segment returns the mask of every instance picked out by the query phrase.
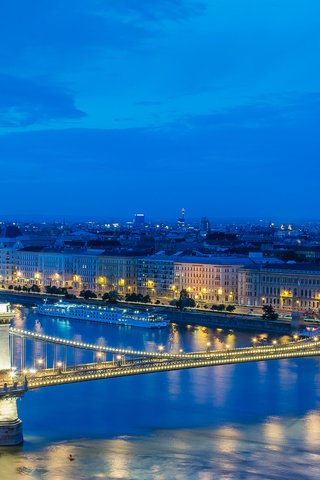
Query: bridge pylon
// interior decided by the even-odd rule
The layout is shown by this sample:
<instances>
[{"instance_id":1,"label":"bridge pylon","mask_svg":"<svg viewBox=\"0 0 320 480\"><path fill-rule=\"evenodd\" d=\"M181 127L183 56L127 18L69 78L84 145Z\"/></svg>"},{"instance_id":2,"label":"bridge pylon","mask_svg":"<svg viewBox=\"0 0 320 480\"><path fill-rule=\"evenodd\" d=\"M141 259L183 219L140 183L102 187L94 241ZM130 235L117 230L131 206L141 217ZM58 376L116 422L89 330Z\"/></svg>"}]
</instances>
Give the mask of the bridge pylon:
<instances>
[{"instance_id":1,"label":"bridge pylon","mask_svg":"<svg viewBox=\"0 0 320 480\"><path fill-rule=\"evenodd\" d=\"M1 390L0 401L0 445L4 446L17 445L23 442L23 436L22 421L18 418L17 405L17 394L10 392L10 386L8 389L6 380L10 378L11 368L11 360L9 338L9 332L10 322L14 315L14 313L10 311L9 304L0 304L0 377L4 386Z\"/></svg>"}]
</instances>

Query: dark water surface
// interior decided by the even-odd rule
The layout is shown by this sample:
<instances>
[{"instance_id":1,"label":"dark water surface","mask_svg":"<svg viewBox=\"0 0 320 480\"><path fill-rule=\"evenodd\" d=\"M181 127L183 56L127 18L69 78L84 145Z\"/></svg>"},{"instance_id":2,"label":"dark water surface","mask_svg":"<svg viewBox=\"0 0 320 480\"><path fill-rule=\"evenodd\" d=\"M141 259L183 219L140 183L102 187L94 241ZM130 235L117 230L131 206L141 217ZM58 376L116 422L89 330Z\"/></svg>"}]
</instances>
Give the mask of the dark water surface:
<instances>
[{"instance_id":1,"label":"dark water surface","mask_svg":"<svg viewBox=\"0 0 320 480\"><path fill-rule=\"evenodd\" d=\"M19 414L24 426L25 442L22 447L0 448L0 480L31 478L51 480L70 479L194 479L198 480L269 479L320 479L320 358L309 358L232 365L120 378L48 388L29 392L18 403ZM175 326L156 331L144 329L101 325L84 322L60 320L35 315L33 309L21 308L14 322L15 326L73 339L115 346L133 347L139 349L156 350L159 345L164 345L167 350L205 350L208 341L216 348L225 348L226 343L232 346L241 346L250 344L250 334L199 327ZM86 352L79 352L77 361L93 361ZM72 463L67 459L70 453L76 458Z\"/></svg>"}]
</instances>

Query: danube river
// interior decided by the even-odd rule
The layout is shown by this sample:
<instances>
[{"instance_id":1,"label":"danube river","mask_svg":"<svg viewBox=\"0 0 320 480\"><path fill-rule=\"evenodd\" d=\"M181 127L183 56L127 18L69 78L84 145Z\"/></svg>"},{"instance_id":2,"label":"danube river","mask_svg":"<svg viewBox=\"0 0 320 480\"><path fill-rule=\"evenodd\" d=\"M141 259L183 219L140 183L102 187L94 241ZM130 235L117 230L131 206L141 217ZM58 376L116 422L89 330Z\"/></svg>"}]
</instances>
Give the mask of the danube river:
<instances>
[{"instance_id":1,"label":"danube river","mask_svg":"<svg viewBox=\"0 0 320 480\"><path fill-rule=\"evenodd\" d=\"M62 480L67 479L186 480L291 479L320 479L320 357L233 365L120 378L55 387L29 392L18 403L19 413L24 425L25 442L22 447L0 448L0 480L31 479ZM172 325L166 329L156 331L129 327L107 326L76 321L61 320L38 316L29 308L19 308L14 322L15 326L73 339L109 345L154 350L161 344L168 350L205 350L208 342L215 348L225 348L226 343L232 346L250 345L250 335L226 330ZM71 453L75 460L70 462L68 457Z\"/></svg>"}]
</instances>

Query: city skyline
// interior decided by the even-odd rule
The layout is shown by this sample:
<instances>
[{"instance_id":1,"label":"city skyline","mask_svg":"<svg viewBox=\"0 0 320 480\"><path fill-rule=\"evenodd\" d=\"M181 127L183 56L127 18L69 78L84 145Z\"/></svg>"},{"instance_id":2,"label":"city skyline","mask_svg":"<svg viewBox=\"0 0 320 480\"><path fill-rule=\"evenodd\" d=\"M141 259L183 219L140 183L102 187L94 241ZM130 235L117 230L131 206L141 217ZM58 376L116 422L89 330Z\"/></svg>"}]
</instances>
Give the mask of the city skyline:
<instances>
[{"instance_id":1,"label":"city skyline","mask_svg":"<svg viewBox=\"0 0 320 480\"><path fill-rule=\"evenodd\" d=\"M7 224L41 223L74 224L102 223L109 224L118 223L122 225L133 223L135 214L130 211L119 216L112 213L108 213L98 215L94 213L86 215L80 215L72 214L68 215L62 214L9 214L1 213L0 223ZM218 217L198 211L192 214L192 216L186 215L186 225L194 226L200 223L202 218L207 218L213 226L217 227L225 225L232 225L239 226L243 225L262 226L267 226L273 223L277 226L293 224L297 227L301 227L305 225L318 225L320 221L319 217L312 218L304 217L296 217L291 215L283 216L274 216L270 217L266 216L262 218L258 216ZM161 216L156 216L145 214L145 225L167 224L175 227L180 216L180 211L175 211L170 215L166 214Z\"/></svg>"},{"instance_id":2,"label":"city skyline","mask_svg":"<svg viewBox=\"0 0 320 480\"><path fill-rule=\"evenodd\" d=\"M110 211L115 217L127 217L129 203L137 211L144 211L149 218L162 218L164 212L180 210L182 204L192 219L200 214L220 218L257 217L286 219L291 211L290 219L319 219L315 201L319 145L318 134L319 89L317 83L319 71L317 24L320 6L311 1L258 2L230 0L223 2L169 0L153 3L151 8L148 2L108 2L108 9L100 2L36 2L31 6L19 0L4 5L1 23L0 125L1 187L3 196L9 200L3 207L6 215L53 216L69 216L76 210L82 217L101 216Z\"/></svg>"}]
</instances>

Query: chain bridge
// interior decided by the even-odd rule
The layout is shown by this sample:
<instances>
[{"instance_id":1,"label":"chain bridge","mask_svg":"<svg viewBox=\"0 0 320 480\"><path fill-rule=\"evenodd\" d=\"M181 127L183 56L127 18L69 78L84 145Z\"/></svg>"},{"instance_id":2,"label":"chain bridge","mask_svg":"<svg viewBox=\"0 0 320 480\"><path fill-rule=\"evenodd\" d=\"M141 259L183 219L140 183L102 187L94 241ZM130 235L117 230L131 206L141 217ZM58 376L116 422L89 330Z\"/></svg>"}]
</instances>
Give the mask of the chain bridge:
<instances>
[{"instance_id":1,"label":"chain bridge","mask_svg":"<svg viewBox=\"0 0 320 480\"><path fill-rule=\"evenodd\" d=\"M243 348L228 348L224 350L195 352L166 352L162 350L154 352L136 350L129 348L119 348L76 341L10 327L10 319L14 316L9 314L0 316L0 445L13 445L23 441L22 422L18 417L16 400L30 390L47 387L87 381L184 369L206 367L240 363L315 356L320 355L320 339L316 337L307 340L297 341L283 345L273 345L255 346ZM79 362L79 351L86 351L86 362ZM87 360L91 354L91 361Z\"/></svg>"}]
</instances>

